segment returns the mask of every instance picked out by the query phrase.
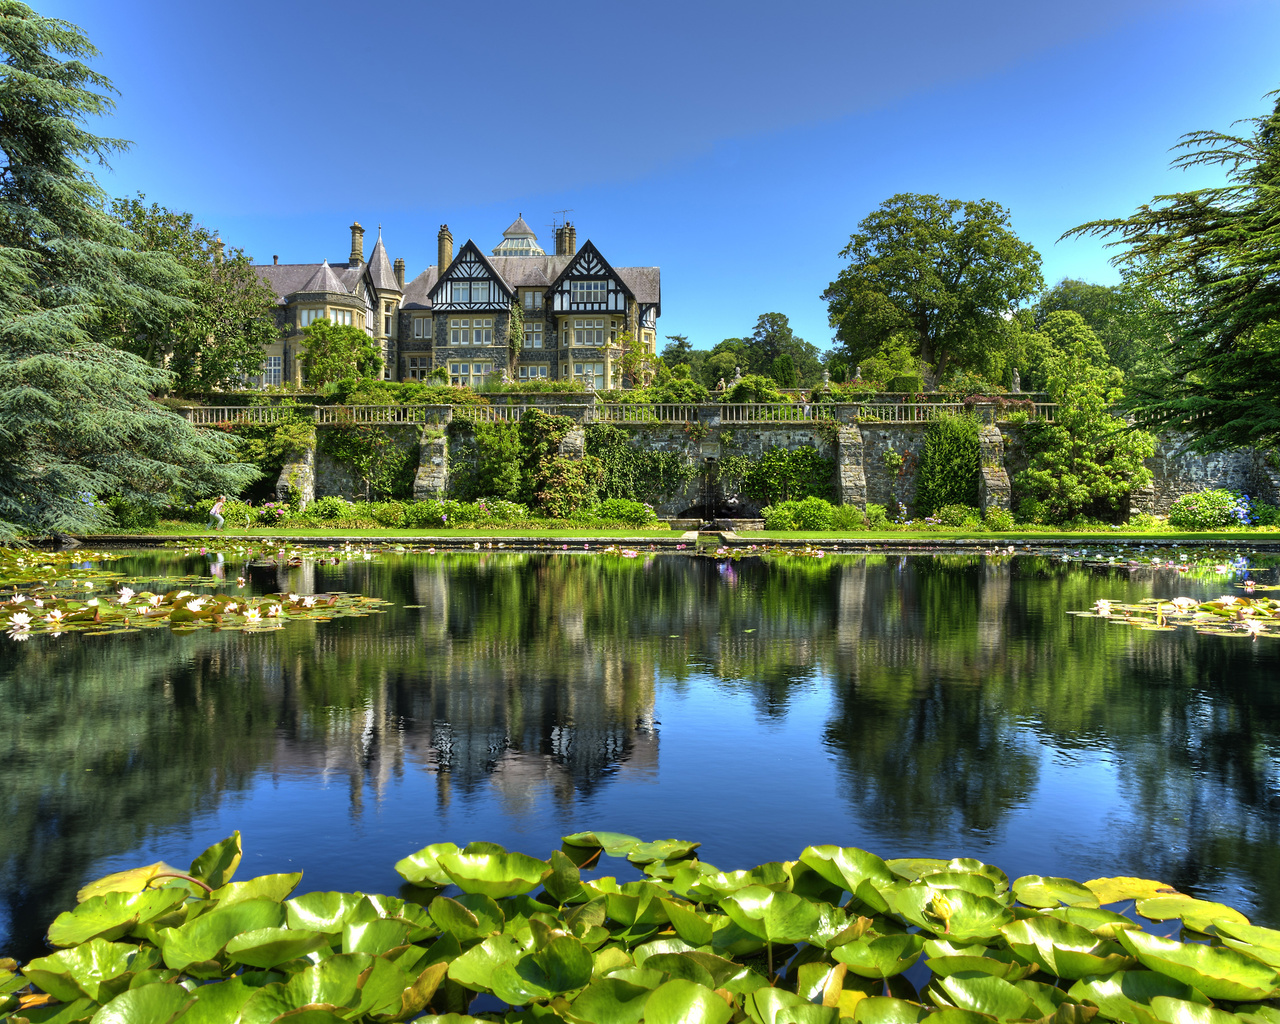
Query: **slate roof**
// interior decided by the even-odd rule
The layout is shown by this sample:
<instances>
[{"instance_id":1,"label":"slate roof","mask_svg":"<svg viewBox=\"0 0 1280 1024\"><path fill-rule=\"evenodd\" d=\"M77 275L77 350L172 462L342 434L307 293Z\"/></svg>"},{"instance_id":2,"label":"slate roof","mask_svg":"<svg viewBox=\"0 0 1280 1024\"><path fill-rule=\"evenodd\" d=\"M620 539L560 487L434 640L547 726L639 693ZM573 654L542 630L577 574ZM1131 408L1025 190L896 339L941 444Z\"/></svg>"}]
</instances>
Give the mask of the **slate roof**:
<instances>
[{"instance_id":1,"label":"slate roof","mask_svg":"<svg viewBox=\"0 0 1280 1024\"><path fill-rule=\"evenodd\" d=\"M373 250L370 255L368 267L375 287L380 291L386 291L401 292L400 288L396 281L391 264L382 241L380 229L378 238Z\"/></svg>"},{"instance_id":2,"label":"slate roof","mask_svg":"<svg viewBox=\"0 0 1280 1024\"><path fill-rule=\"evenodd\" d=\"M351 293L350 289L330 266L326 259L313 275L299 290L306 293Z\"/></svg>"},{"instance_id":3,"label":"slate roof","mask_svg":"<svg viewBox=\"0 0 1280 1024\"><path fill-rule=\"evenodd\" d=\"M515 222L512 223L503 233L503 238L523 237L527 236L536 239L536 235L520 214Z\"/></svg>"},{"instance_id":4,"label":"slate roof","mask_svg":"<svg viewBox=\"0 0 1280 1024\"><path fill-rule=\"evenodd\" d=\"M438 281L438 270L433 265L422 272L406 284L401 305L401 309L431 309L430 293Z\"/></svg>"}]
</instances>

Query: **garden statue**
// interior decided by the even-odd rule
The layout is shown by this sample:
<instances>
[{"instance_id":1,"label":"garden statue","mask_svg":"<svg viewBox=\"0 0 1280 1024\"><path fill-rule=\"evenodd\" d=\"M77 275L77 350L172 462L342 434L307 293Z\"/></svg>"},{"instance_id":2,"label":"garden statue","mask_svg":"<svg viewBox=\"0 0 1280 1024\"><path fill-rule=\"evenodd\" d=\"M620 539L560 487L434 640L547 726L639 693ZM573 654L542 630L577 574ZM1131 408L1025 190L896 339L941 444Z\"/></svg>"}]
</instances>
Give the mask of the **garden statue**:
<instances>
[{"instance_id":1,"label":"garden statue","mask_svg":"<svg viewBox=\"0 0 1280 1024\"><path fill-rule=\"evenodd\" d=\"M742 372L740 366L735 366L735 369L733 381L735 384L741 380L742 376Z\"/></svg>"},{"instance_id":2,"label":"garden statue","mask_svg":"<svg viewBox=\"0 0 1280 1024\"><path fill-rule=\"evenodd\" d=\"M860 364L856 366L855 373L855 381L861 381L862 379L861 367Z\"/></svg>"},{"instance_id":3,"label":"garden statue","mask_svg":"<svg viewBox=\"0 0 1280 1024\"><path fill-rule=\"evenodd\" d=\"M1021 392L1020 376L1018 370L1015 366L1012 371L1012 393L1016 394Z\"/></svg>"},{"instance_id":4,"label":"garden statue","mask_svg":"<svg viewBox=\"0 0 1280 1024\"><path fill-rule=\"evenodd\" d=\"M825 391L830 389L830 372L824 369L822 377L822 384Z\"/></svg>"}]
</instances>

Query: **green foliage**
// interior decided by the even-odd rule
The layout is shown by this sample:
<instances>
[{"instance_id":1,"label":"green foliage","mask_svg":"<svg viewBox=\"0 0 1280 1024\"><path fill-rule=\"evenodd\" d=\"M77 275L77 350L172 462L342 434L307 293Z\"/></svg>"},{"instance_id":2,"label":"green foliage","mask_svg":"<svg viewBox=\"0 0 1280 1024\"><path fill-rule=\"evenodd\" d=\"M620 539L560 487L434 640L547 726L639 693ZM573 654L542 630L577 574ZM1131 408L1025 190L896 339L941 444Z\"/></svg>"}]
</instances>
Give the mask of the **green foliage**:
<instances>
[{"instance_id":1,"label":"green foliage","mask_svg":"<svg viewBox=\"0 0 1280 1024\"><path fill-rule=\"evenodd\" d=\"M799 377L792 357L787 353L782 353L774 359L771 368L770 374L780 388L793 389L799 387Z\"/></svg>"},{"instance_id":2,"label":"green foliage","mask_svg":"<svg viewBox=\"0 0 1280 1024\"><path fill-rule=\"evenodd\" d=\"M410 493L416 471L416 447L412 449L398 440L394 431L375 425L348 422L331 425L318 432L317 448L332 458L353 468L365 486L368 495L379 497L404 497Z\"/></svg>"},{"instance_id":3,"label":"green foliage","mask_svg":"<svg viewBox=\"0 0 1280 1024\"><path fill-rule=\"evenodd\" d=\"M539 463L533 481L535 500L539 508L555 519L567 519L584 507L593 504L603 477L603 470L599 460L588 454L580 459L557 456Z\"/></svg>"},{"instance_id":4,"label":"green foliage","mask_svg":"<svg viewBox=\"0 0 1280 1024\"><path fill-rule=\"evenodd\" d=\"M981 425L975 416L941 413L931 420L925 432L916 479L916 507L920 514L928 515L948 505L977 506L980 469L980 447L978 437Z\"/></svg>"},{"instance_id":5,"label":"green foliage","mask_svg":"<svg viewBox=\"0 0 1280 1024\"><path fill-rule=\"evenodd\" d=\"M450 474L450 490L463 500L472 500L479 497L492 497L514 501L520 496L522 487L522 469L525 457L519 426L514 423L496 421L491 423L477 422L468 424L466 429L451 429L449 454Z\"/></svg>"},{"instance_id":6,"label":"green foliage","mask_svg":"<svg viewBox=\"0 0 1280 1024\"><path fill-rule=\"evenodd\" d=\"M605 499L665 494L675 491L697 475L698 467L678 454L642 449L631 443L632 434L611 424L590 424L585 429L587 453L599 459L603 475L597 492Z\"/></svg>"},{"instance_id":7,"label":"green foliage","mask_svg":"<svg viewBox=\"0 0 1280 1024\"><path fill-rule=\"evenodd\" d=\"M463 1021L478 997L508 1009L484 1011L499 1024L554 1018L608 1024L728 1024L732 1019L818 1024L977 1020L1132 1021L1266 1021L1280 982L1274 963L1280 933L1251 925L1230 906L1169 893L1163 883L1131 878L1070 879L1027 874L1012 881L998 868L973 859L884 859L858 848L810 845L793 860L727 873L695 857L698 842L644 840L616 832L569 834L545 861L486 843L433 843L394 865L422 902L379 895L314 892L291 898L301 873L232 881L242 857L239 833L203 853L185 872L158 863L109 876L81 891L79 905L57 916L48 933L57 951L23 965L23 976L72 1014L122 1021L171 1020L184 1011L203 1019L390 1021L421 1017L430 1022ZM1151 921L1178 920L1188 938L1212 929L1223 945L1163 938L1100 906L1123 902ZM600 857L614 857L646 877L628 882L583 876ZM914 986L897 979L924 958ZM3 1009L15 1009L18 997L5 994Z\"/></svg>"},{"instance_id":8,"label":"green foliage","mask_svg":"<svg viewBox=\"0 0 1280 1024\"><path fill-rule=\"evenodd\" d=\"M190 303L180 311L161 305L141 308L117 307L104 315L103 328L112 343L174 373L174 388L181 393L240 385L244 378L260 374L265 346L280 339L275 323L276 296L252 268L251 260L239 247L224 251L216 232L196 223L191 214L172 211L153 203L146 207L142 193L135 198L113 200L111 213L137 240L129 247L141 252L162 252L172 255L187 277L187 286L181 295Z\"/></svg>"},{"instance_id":9,"label":"green foliage","mask_svg":"<svg viewBox=\"0 0 1280 1024\"><path fill-rule=\"evenodd\" d=\"M322 318L303 328L302 357L303 374L308 385L313 387L345 380L358 380L378 377L382 370L382 359L374 340L360 328L348 325L334 325L326 318Z\"/></svg>"},{"instance_id":10,"label":"green foliage","mask_svg":"<svg viewBox=\"0 0 1280 1024\"><path fill-rule=\"evenodd\" d=\"M1280 507L1262 502L1254 502L1253 509L1256 520L1256 525L1266 527L1273 527L1280 526Z\"/></svg>"},{"instance_id":11,"label":"green foliage","mask_svg":"<svg viewBox=\"0 0 1280 1024\"><path fill-rule=\"evenodd\" d=\"M577 517L606 523L633 526L650 526L658 523L658 516L651 505L638 501L619 498L609 498L579 512Z\"/></svg>"},{"instance_id":12,"label":"green foliage","mask_svg":"<svg viewBox=\"0 0 1280 1024\"><path fill-rule=\"evenodd\" d=\"M456 387L445 383L413 382L394 382L371 378L359 379L347 378L336 383L333 392L333 399L336 404L371 405L488 405L490 401L469 387Z\"/></svg>"},{"instance_id":13,"label":"green foliage","mask_svg":"<svg viewBox=\"0 0 1280 1024\"><path fill-rule=\"evenodd\" d=\"M1097 234L1124 248L1116 259L1129 273L1127 280L1158 297L1171 291L1176 301L1163 303L1154 333L1164 336L1150 371L1129 387L1125 402L1141 427L1189 432L1197 449L1209 451L1270 445L1280 437L1280 275L1280 98L1275 98L1270 113L1244 121L1253 129L1247 136L1201 130L1184 135L1176 147L1184 151L1173 162L1174 168L1220 167L1227 184L1159 197L1126 218L1094 221L1071 230L1066 236Z\"/></svg>"},{"instance_id":14,"label":"green foliage","mask_svg":"<svg viewBox=\"0 0 1280 1024\"><path fill-rule=\"evenodd\" d=\"M835 523L837 507L819 497L811 496L798 501L794 500L784 501L765 507L761 512L767 530L829 531L837 527ZM852 517L844 515L841 519L847 521ZM858 520L859 526L861 519L859 515Z\"/></svg>"},{"instance_id":15,"label":"green foliage","mask_svg":"<svg viewBox=\"0 0 1280 1024\"><path fill-rule=\"evenodd\" d=\"M1151 474L1142 461L1154 452L1154 437L1132 429L1108 412L1119 396L1112 371L1096 363L1098 342L1078 314L1057 311L1048 317L1043 333L1051 340L1055 354L1049 364L1049 390L1058 407L1055 424L1029 423L1023 429L1031 464L1016 479L1024 501L1034 502L1034 521L1066 522L1084 514L1116 516L1128 494L1150 482Z\"/></svg>"},{"instance_id":16,"label":"green foliage","mask_svg":"<svg viewBox=\"0 0 1280 1024\"><path fill-rule=\"evenodd\" d=\"M1013 515L1009 510L995 506L991 506L986 511L983 517L983 524L986 529L992 532L1007 532L1013 530L1015 524Z\"/></svg>"},{"instance_id":17,"label":"green foliage","mask_svg":"<svg viewBox=\"0 0 1280 1024\"><path fill-rule=\"evenodd\" d=\"M762 504L771 504L787 500L799 500L808 496L829 497L834 493L835 460L823 457L812 445L789 449L775 446L765 451L742 477L742 493L749 498Z\"/></svg>"},{"instance_id":18,"label":"green foliage","mask_svg":"<svg viewBox=\"0 0 1280 1024\"><path fill-rule=\"evenodd\" d=\"M316 435L314 420L309 410L298 408L290 399L278 403L278 408L288 410L284 416L271 423L259 423L245 422L225 425L234 440L238 461L255 466L262 475L263 481L272 494L284 465L315 445Z\"/></svg>"},{"instance_id":19,"label":"green foliage","mask_svg":"<svg viewBox=\"0 0 1280 1024\"><path fill-rule=\"evenodd\" d=\"M111 83L85 63L98 52L80 30L64 21L41 17L22 2L0 2L0 109L3 113L5 162L0 191L0 540L51 530L91 530L100 524L101 510L82 495L110 494L134 504L225 490L233 494L255 477L253 468L236 463L226 436L196 429L149 398L171 386L173 376L109 344L103 324L106 309L131 317L160 311L177 316L189 311L189 278L172 254L138 251L138 240L104 210L106 197L86 168L124 149L125 143L92 135L83 124L111 112Z\"/></svg>"},{"instance_id":20,"label":"green foliage","mask_svg":"<svg viewBox=\"0 0 1280 1024\"><path fill-rule=\"evenodd\" d=\"M772 378L754 374L746 374L726 389L722 401L728 403L782 403L788 400L778 389L777 383Z\"/></svg>"},{"instance_id":21,"label":"green foliage","mask_svg":"<svg viewBox=\"0 0 1280 1024\"><path fill-rule=\"evenodd\" d=\"M887 382L887 390L894 393L911 394L917 394L923 391L923 382L920 375L898 375Z\"/></svg>"},{"instance_id":22,"label":"green foliage","mask_svg":"<svg viewBox=\"0 0 1280 1024\"><path fill-rule=\"evenodd\" d=\"M940 525L945 527L970 530L977 529L982 522L982 515L976 507L958 502L957 504L948 504L937 509L934 513L932 518Z\"/></svg>"},{"instance_id":23,"label":"green foliage","mask_svg":"<svg viewBox=\"0 0 1280 1024\"><path fill-rule=\"evenodd\" d=\"M865 506L864 517L868 528L874 530L881 530L889 527L889 520L885 506L873 503L869 503Z\"/></svg>"},{"instance_id":24,"label":"green foliage","mask_svg":"<svg viewBox=\"0 0 1280 1024\"><path fill-rule=\"evenodd\" d=\"M1008 212L996 202L944 200L935 195L900 194L889 199L862 221L840 256L850 261L822 295L829 305L829 319L850 363L859 363L889 346L897 336L908 338L914 354L931 366L934 379L944 379L956 365L1000 376L1016 338L1003 314L1031 297L1041 286L1040 255L1011 231Z\"/></svg>"},{"instance_id":25,"label":"green foliage","mask_svg":"<svg viewBox=\"0 0 1280 1024\"><path fill-rule=\"evenodd\" d=\"M1193 494L1184 495L1175 500L1169 510L1168 519L1169 525L1179 529L1201 531L1249 525L1256 520L1251 500L1240 493L1224 489L1209 489Z\"/></svg>"},{"instance_id":26,"label":"green foliage","mask_svg":"<svg viewBox=\"0 0 1280 1024\"><path fill-rule=\"evenodd\" d=\"M116 526L125 530L145 530L153 527L159 522L159 509L155 504L148 502L133 502L124 498L112 496L106 499L106 505Z\"/></svg>"}]
</instances>

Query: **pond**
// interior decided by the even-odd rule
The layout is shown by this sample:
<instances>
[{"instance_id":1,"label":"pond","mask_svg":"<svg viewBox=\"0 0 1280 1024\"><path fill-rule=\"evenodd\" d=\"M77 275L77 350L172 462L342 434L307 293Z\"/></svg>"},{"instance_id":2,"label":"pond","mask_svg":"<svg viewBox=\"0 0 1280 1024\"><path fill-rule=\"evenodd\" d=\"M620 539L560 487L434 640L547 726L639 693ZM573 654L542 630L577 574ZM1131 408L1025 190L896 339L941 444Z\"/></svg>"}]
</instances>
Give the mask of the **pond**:
<instances>
[{"instance_id":1,"label":"pond","mask_svg":"<svg viewBox=\"0 0 1280 1024\"><path fill-rule=\"evenodd\" d=\"M330 564L322 554L294 567L249 569L228 552L221 591L246 574L244 593L349 591L385 598L383 613L240 632L149 630L120 636L38 635L21 644L0 638L0 761L7 813L0 837L0 952L23 959L43 953L42 932L87 879L158 859L179 865L238 828L246 850L241 876L303 869L302 888L398 892L394 861L430 842L486 840L544 857L569 833L593 828L702 841L701 857L727 870L795 856L809 843L860 846L884 856L975 856L1017 875L1139 875L1238 906L1258 924L1280 927L1280 639L1151 632L1067 614L1105 600L1236 594L1244 577L1275 585L1276 569L1196 562L1192 572L1037 555L754 556L731 561L687 553L620 557L598 554L486 552L400 555ZM197 553L148 552L110 564L129 576L209 574L211 561Z\"/></svg>"}]
</instances>

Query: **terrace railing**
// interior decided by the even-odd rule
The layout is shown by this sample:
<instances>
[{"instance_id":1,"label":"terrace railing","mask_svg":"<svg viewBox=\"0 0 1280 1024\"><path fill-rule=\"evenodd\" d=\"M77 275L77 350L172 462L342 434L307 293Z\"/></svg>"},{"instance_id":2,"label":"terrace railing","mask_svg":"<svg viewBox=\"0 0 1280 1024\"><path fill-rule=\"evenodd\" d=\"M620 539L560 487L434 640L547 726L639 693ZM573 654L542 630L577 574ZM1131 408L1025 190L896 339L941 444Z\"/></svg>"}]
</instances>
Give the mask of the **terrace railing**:
<instances>
[{"instance_id":1,"label":"terrace railing","mask_svg":"<svg viewBox=\"0 0 1280 1024\"><path fill-rule=\"evenodd\" d=\"M474 405L351 405L187 407L181 413L191 423L201 426L244 423L272 424L298 414L309 415L317 425L380 425L445 424L456 418L477 422L518 422L530 408L569 417L580 423L643 424L671 423L744 424L826 422L848 424L863 422L926 423L941 412L964 413L967 406L958 402L881 401L841 403L725 403L685 404L607 403ZM1056 415L1056 404L1036 401L1030 408L1022 407L1035 419L1052 423ZM973 410L985 423L1003 420L1007 411L996 405L978 404Z\"/></svg>"}]
</instances>

